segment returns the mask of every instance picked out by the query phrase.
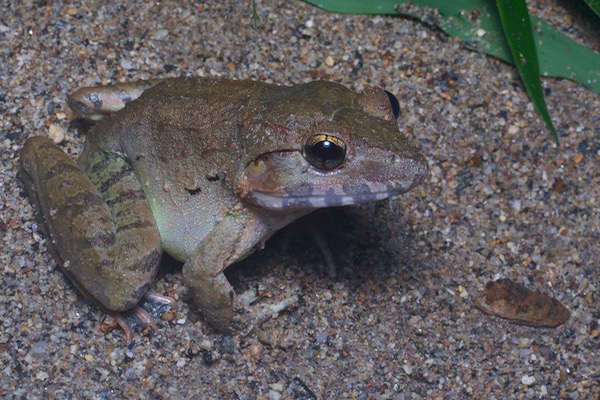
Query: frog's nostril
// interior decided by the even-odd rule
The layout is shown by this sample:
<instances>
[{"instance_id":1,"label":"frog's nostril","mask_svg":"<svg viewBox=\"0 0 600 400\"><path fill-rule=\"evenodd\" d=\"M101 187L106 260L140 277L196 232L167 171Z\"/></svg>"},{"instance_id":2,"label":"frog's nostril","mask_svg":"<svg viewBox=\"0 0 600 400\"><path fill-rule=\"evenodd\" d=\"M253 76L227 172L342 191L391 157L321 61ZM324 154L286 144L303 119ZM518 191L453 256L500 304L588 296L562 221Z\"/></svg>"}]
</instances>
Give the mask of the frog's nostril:
<instances>
[{"instance_id":1,"label":"frog's nostril","mask_svg":"<svg viewBox=\"0 0 600 400\"><path fill-rule=\"evenodd\" d=\"M346 144L339 138L335 136L324 134L317 134L312 136L305 142L303 154L307 161L316 168L324 170L330 170L338 166L344 161L346 153Z\"/></svg>"}]
</instances>

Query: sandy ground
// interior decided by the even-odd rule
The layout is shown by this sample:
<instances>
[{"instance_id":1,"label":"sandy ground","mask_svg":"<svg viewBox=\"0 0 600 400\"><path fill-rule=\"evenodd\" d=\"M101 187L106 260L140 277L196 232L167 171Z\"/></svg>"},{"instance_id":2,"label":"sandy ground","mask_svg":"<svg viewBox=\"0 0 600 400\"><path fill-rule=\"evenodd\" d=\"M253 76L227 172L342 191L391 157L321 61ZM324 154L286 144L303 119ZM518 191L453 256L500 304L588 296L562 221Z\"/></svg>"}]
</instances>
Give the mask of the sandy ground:
<instances>
[{"instance_id":1,"label":"sandy ground","mask_svg":"<svg viewBox=\"0 0 600 400\"><path fill-rule=\"evenodd\" d=\"M561 137L561 148L554 145L511 67L463 48L461 44L412 21L382 17L330 15L301 2L259 2L260 31L250 29L251 8L245 1L222 5L171 1L122 3L111 1L82 4L62 2L0 2L0 105L1 109L0 234L1 297L0 318L0 398L144 399L332 399L529 398L590 399L599 397L599 220L600 96L569 81L544 79L548 105ZM17 173L19 149L28 136L64 134L63 150L77 155L85 137L69 127L66 95L80 86L135 79L184 75L221 76L289 84L320 78L336 81L356 90L375 84L397 94L401 105L400 130L423 148L432 171L425 184L398 200L331 213L332 225L340 226L327 234L338 266L335 279L323 270L323 259L311 240L301 235L273 240L265 249L227 272L237 292L261 285L266 293L263 304L298 293L300 304L265 324L274 345L264 346L253 336L222 336L210 328L196 310L181 280L180 267L168 261L151 289L178 298L176 309L162 314L157 334L143 335L138 329L135 341L127 347L119 330L103 334L99 328L110 319L95 306L86 304L50 256ZM517 326L475 310L472 300L488 281L504 277L554 296L571 311L571 317L561 328L545 329ZM530 6L589 47L600 49L596 19L574 17L567 5L548 1Z\"/></svg>"}]
</instances>

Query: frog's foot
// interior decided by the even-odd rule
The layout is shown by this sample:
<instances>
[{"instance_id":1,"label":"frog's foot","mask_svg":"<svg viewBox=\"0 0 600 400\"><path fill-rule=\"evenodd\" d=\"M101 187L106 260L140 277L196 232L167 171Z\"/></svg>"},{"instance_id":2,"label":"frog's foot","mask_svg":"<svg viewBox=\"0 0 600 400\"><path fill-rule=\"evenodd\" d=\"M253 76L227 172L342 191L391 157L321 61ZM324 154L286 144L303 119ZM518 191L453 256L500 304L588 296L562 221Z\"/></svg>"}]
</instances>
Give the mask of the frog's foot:
<instances>
[{"instance_id":1,"label":"frog's foot","mask_svg":"<svg viewBox=\"0 0 600 400\"><path fill-rule=\"evenodd\" d=\"M325 266L320 268L320 273L324 270L331 279L335 278L337 274L337 269L334 256L329 245L329 237L338 236L344 237L356 241L360 241L361 237L347 233L347 229L341 225L340 220L344 220L343 210L338 210L322 209L311 213L301 218L285 229L282 239L282 252L285 253L290 245L292 238L302 233L309 237L318 248L325 262Z\"/></svg>"},{"instance_id":2,"label":"frog's foot","mask_svg":"<svg viewBox=\"0 0 600 400\"><path fill-rule=\"evenodd\" d=\"M133 343L134 335L131 325L140 324L144 331L158 332L158 327L153 316L145 309L138 305L124 312L120 312L105 310L114 320L101 326L101 330L105 333L118 327L125 333L125 342L128 344ZM177 301L171 297L152 292L146 292L142 298L147 301L160 308L164 306L174 307ZM130 324L129 317L132 317L133 320Z\"/></svg>"},{"instance_id":3,"label":"frog's foot","mask_svg":"<svg viewBox=\"0 0 600 400\"><path fill-rule=\"evenodd\" d=\"M252 309L251 304L259 300L260 294L259 290L249 290L239 295L237 301L239 306L249 311L248 325L243 336L248 336L254 333L260 342L267 345L273 345L274 341L270 336L267 331L262 329L262 324L282 312L291 308L297 304L299 299L297 293L279 302L266 305L258 309Z\"/></svg>"},{"instance_id":4,"label":"frog's foot","mask_svg":"<svg viewBox=\"0 0 600 400\"><path fill-rule=\"evenodd\" d=\"M161 80L141 80L133 82L119 83L107 86L85 87L80 89L70 95L68 99L69 108L80 118L84 118L92 122L96 122L111 114L124 108L126 104L138 98L143 92L161 82Z\"/></svg>"},{"instance_id":5,"label":"frog's foot","mask_svg":"<svg viewBox=\"0 0 600 400\"><path fill-rule=\"evenodd\" d=\"M319 249L321 253L325 260L326 266L326 271L328 275L331 279L335 278L337 274L337 268L335 264L334 257L328 242L327 236L320 227L313 223L305 224L304 228Z\"/></svg>"},{"instance_id":6,"label":"frog's foot","mask_svg":"<svg viewBox=\"0 0 600 400\"><path fill-rule=\"evenodd\" d=\"M133 343L134 335L130 325L126 317L123 312L107 311L107 313L114 319L110 322L102 325L100 329L104 334L118 327L125 333L125 342L128 344ZM152 316L145 310L139 306L136 306L127 312L133 313L143 326L144 330L148 329L155 333L158 329L158 328Z\"/></svg>"},{"instance_id":7,"label":"frog's foot","mask_svg":"<svg viewBox=\"0 0 600 400\"><path fill-rule=\"evenodd\" d=\"M153 292L146 292L143 297L146 300L159 305L168 305L172 307L176 306L176 300L173 298L169 296L160 295L160 294Z\"/></svg>"}]
</instances>

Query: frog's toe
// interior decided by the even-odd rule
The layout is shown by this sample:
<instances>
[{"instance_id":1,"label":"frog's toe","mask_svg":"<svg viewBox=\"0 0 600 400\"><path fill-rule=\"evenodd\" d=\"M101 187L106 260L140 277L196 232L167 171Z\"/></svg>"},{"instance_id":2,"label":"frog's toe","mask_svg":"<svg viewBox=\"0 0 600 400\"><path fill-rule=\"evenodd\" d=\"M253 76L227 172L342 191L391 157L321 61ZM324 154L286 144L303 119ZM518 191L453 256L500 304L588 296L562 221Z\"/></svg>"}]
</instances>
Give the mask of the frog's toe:
<instances>
[{"instance_id":1,"label":"frog's toe","mask_svg":"<svg viewBox=\"0 0 600 400\"><path fill-rule=\"evenodd\" d=\"M346 229L338 222L345 220L346 216L342 214L342 210L321 209L313 212L303 217L296 221L284 230L281 239L281 247L282 253L286 253L291 244L292 239L302 234L308 236L317 247L323 258L325 266L320 265L320 273L324 270L332 280L337 276L337 269L334 255L329 244L329 237L340 236L360 241L360 238L346 233Z\"/></svg>"},{"instance_id":2,"label":"frog's toe","mask_svg":"<svg viewBox=\"0 0 600 400\"><path fill-rule=\"evenodd\" d=\"M154 292L149 292L149 291L144 294L143 298L146 300L159 305L167 305L173 307L176 305L176 301L173 297L167 296L162 295Z\"/></svg>"},{"instance_id":3,"label":"frog's toe","mask_svg":"<svg viewBox=\"0 0 600 400\"><path fill-rule=\"evenodd\" d=\"M149 329L153 332L158 331L158 327L154 319L146 310L139 306L135 306L132 310L135 315L142 325L144 329Z\"/></svg>"},{"instance_id":4,"label":"frog's toe","mask_svg":"<svg viewBox=\"0 0 600 400\"><path fill-rule=\"evenodd\" d=\"M119 312L113 312L109 311L107 312L113 319L109 322L101 325L100 330L105 334L114 329L118 327L124 332L125 337L124 339L127 344L133 343L134 336L133 332L126 318Z\"/></svg>"},{"instance_id":5,"label":"frog's toe","mask_svg":"<svg viewBox=\"0 0 600 400\"><path fill-rule=\"evenodd\" d=\"M261 326L265 322L281 312L289 309L297 304L299 299L297 294L295 294L277 303L267 305L263 307L254 313L254 320L255 326Z\"/></svg>"},{"instance_id":6,"label":"frog's toe","mask_svg":"<svg viewBox=\"0 0 600 400\"><path fill-rule=\"evenodd\" d=\"M125 335L125 342L129 344L133 341L134 337L132 326L140 325L144 331L158 332L158 328L155 319L147 310L138 305L126 311L119 312L108 310L105 311L114 319L110 323L102 325L101 330L105 333L117 327L121 328ZM171 307L175 305L176 301L170 297L151 292L147 292L144 296L144 300L149 302L156 306L153 313L158 309L166 305Z\"/></svg>"},{"instance_id":7,"label":"frog's toe","mask_svg":"<svg viewBox=\"0 0 600 400\"><path fill-rule=\"evenodd\" d=\"M299 299L297 294L294 294L276 303L272 303L256 309L250 309L251 304L258 300L259 295L257 290L249 290L238 296L238 305L250 311L250 315L248 321L248 326L245 335L256 334L257 337L262 344L272 345L274 341L269 339L270 335L262 329L262 324L282 312L291 308L297 304Z\"/></svg>"},{"instance_id":8,"label":"frog's toe","mask_svg":"<svg viewBox=\"0 0 600 400\"><path fill-rule=\"evenodd\" d=\"M149 330L155 333L158 329L156 323L150 314L140 306L135 306L130 310L123 312L108 311L108 314L114 319L110 322L102 325L100 329L104 334L118 327L123 331L125 336L124 340L128 344L132 343L134 338L134 333L130 325L140 323L144 330ZM134 316L135 322L131 323L129 322L130 316Z\"/></svg>"}]
</instances>

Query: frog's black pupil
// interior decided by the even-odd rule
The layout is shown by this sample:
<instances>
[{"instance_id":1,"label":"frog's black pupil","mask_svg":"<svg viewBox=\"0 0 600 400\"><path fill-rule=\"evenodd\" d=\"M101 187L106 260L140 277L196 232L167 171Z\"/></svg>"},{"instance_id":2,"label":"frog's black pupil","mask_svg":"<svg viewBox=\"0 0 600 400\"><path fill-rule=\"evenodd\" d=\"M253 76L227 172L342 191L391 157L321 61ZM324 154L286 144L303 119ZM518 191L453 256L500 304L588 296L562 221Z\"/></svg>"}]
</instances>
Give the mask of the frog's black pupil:
<instances>
[{"instance_id":1,"label":"frog's black pupil","mask_svg":"<svg viewBox=\"0 0 600 400\"><path fill-rule=\"evenodd\" d=\"M325 139L311 145L307 145L305 149L305 153L310 163L317 168L326 170L335 168L342 163L345 157L345 148L338 145L330 140Z\"/></svg>"},{"instance_id":2,"label":"frog's black pupil","mask_svg":"<svg viewBox=\"0 0 600 400\"><path fill-rule=\"evenodd\" d=\"M325 161L339 158L341 153L341 149L328 140L324 140L314 145L314 152L317 157Z\"/></svg>"}]
</instances>

